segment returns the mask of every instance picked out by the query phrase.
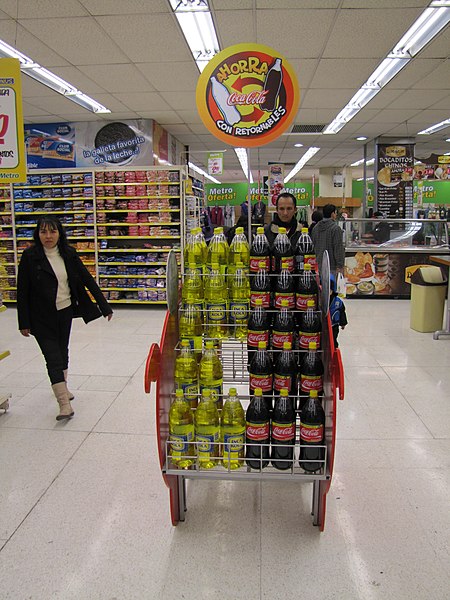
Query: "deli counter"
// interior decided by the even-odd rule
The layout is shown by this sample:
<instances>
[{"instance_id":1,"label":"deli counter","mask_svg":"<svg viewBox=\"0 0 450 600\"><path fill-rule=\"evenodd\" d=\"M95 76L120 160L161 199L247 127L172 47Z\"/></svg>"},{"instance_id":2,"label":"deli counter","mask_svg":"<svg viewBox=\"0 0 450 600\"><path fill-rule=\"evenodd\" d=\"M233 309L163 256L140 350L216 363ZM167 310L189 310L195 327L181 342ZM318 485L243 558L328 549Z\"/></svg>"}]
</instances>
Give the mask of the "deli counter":
<instances>
[{"instance_id":1,"label":"deli counter","mask_svg":"<svg viewBox=\"0 0 450 600\"><path fill-rule=\"evenodd\" d=\"M346 251L345 266L345 273L348 297L363 297L410 298L410 285L405 279L405 271L408 266L430 264L430 257L434 254L450 254L447 221L432 219L395 219L374 218L370 219L346 219L338 222L342 229Z\"/></svg>"}]
</instances>

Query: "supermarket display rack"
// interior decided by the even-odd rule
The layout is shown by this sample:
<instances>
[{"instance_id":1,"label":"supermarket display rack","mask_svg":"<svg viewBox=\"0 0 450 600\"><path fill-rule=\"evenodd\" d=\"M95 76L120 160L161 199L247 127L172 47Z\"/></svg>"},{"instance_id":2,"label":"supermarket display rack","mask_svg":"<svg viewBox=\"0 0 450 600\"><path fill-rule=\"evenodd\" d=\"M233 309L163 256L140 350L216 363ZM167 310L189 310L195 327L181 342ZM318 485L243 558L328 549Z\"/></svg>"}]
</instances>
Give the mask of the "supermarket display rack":
<instances>
[{"instance_id":1,"label":"supermarket display rack","mask_svg":"<svg viewBox=\"0 0 450 600\"><path fill-rule=\"evenodd\" d=\"M178 317L180 311L167 312L159 345L152 344L147 359L144 384L146 393L150 392L151 381L156 383L156 419L159 459L163 478L169 490L171 517L173 526L185 520L186 502L186 479L234 480L287 481L313 484L312 497L313 524L318 526L322 532L324 528L326 511L326 497L331 484L333 469L336 435L336 401L338 392L341 400L344 396L344 379L342 362L339 349L335 349L328 310L328 289L321 290L322 326L322 359L324 366L323 385L324 389L322 401L326 416L325 427L325 442L323 464L319 472L315 474L305 472L298 466L298 457L294 459L286 471L279 471L271 467L254 470L247 466L243 460L243 467L233 471L220 465L208 470L201 469L198 461L188 469L179 469L170 461L169 424L169 409L174 396L174 367L179 338ZM235 386L244 385L248 386L248 373L246 367L247 347L239 340L231 339L221 342L219 351L224 369L224 384ZM244 406L248 403L249 397L239 394ZM297 452L299 447L296 443L295 448Z\"/></svg>"},{"instance_id":2,"label":"supermarket display rack","mask_svg":"<svg viewBox=\"0 0 450 600\"><path fill-rule=\"evenodd\" d=\"M0 393L0 410L6 412L9 408L9 402L11 398L11 393ZM0 361L9 356L11 352L8 350L0 350ZM3 305L2 300L2 295L0 291L0 314L6 310L6 306Z\"/></svg>"},{"instance_id":3,"label":"supermarket display rack","mask_svg":"<svg viewBox=\"0 0 450 600\"><path fill-rule=\"evenodd\" d=\"M16 300L16 242L14 233L15 229L14 222L14 213L12 209L11 190L11 185L2 185L0 188L0 289L3 294L3 300L7 302Z\"/></svg>"}]
</instances>

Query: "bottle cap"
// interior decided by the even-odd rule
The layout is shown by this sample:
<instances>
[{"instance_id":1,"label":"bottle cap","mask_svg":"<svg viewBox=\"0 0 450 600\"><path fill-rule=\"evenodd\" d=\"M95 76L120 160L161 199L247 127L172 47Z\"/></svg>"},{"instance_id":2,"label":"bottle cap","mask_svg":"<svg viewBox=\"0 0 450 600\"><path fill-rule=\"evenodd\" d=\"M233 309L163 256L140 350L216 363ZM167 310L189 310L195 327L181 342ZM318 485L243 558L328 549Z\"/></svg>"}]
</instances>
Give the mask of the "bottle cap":
<instances>
[{"instance_id":1,"label":"bottle cap","mask_svg":"<svg viewBox=\"0 0 450 600\"><path fill-rule=\"evenodd\" d=\"M284 227L279 227L278 231L280 235L281 234L286 234L286 228Z\"/></svg>"},{"instance_id":2,"label":"bottle cap","mask_svg":"<svg viewBox=\"0 0 450 600\"><path fill-rule=\"evenodd\" d=\"M213 345L213 341L206 341L205 343L205 347L209 349L214 347Z\"/></svg>"},{"instance_id":3,"label":"bottle cap","mask_svg":"<svg viewBox=\"0 0 450 600\"><path fill-rule=\"evenodd\" d=\"M280 396L285 397L286 397L290 394L288 394L288 390L285 388L284 388L280 390Z\"/></svg>"},{"instance_id":4,"label":"bottle cap","mask_svg":"<svg viewBox=\"0 0 450 600\"><path fill-rule=\"evenodd\" d=\"M309 263L305 263L303 267L304 270L307 271L311 271L311 265Z\"/></svg>"},{"instance_id":5,"label":"bottle cap","mask_svg":"<svg viewBox=\"0 0 450 600\"><path fill-rule=\"evenodd\" d=\"M308 228L306 227L302 227L301 232L301 233L305 233L308 234Z\"/></svg>"},{"instance_id":6,"label":"bottle cap","mask_svg":"<svg viewBox=\"0 0 450 600\"><path fill-rule=\"evenodd\" d=\"M281 301L281 305L284 309L284 307L288 307L289 305L289 301L285 299L284 299L282 300Z\"/></svg>"},{"instance_id":7,"label":"bottle cap","mask_svg":"<svg viewBox=\"0 0 450 600\"><path fill-rule=\"evenodd\" d=\"M284 342L283 343L283 350L289 350L293 347L292 346L291 342L286 341Z\"/></svg>"},{"instance_id":8,"label":"bottle cap","mask_svg":"<svg viewBox=\"0 0 450 600\"><path fill-rule=\"evenodd\" d=\"M211 389L207 388L204 388L202 391L202 399L210 399L211 397Z\"/></svg>"},{"instance_id":9,"label":"bottle cap","mask_svg":"<svg viewBox=\"0 0 450 600\"><path fill-rule=\"evenodd\" d=\"M283 269L287 269L289 268L288 261L284 259L282 259L281 262L281 268Z\"/></svg>"},{"instance_id":10,"label":"bottle cap","mask_svg":"<svg viewBox=\"0 0 450 600\"><path fill-rule=\"evenodd\" d=\"M255 306L262 306L263 302L261 298L257 298L254 302Z\"/></svg>"},{"instance_id":11,"label":"bottle cap","mask_svg":"<svg viewBox=\"0 0 450 600\"><path fill-rule=\"evenodd\" d=\"M261 261L258 263L258 267L261 269L265 269L266 267L266 263L263 261Z\"/></svg>"},{"instance_id":12,"label":"bottle cap","mask_svg":"<svg viewBox=\"0 0 450 600\"><path fill-rule=\"evenodd\" d=\"M184 347L189 347L190 345L190 344L189 340L185 339L182 339L181 342L181 346Z\"/></svg>"},{"instance_id":13,"label":"bottle cap","mask_svg":"<svg viewBox=\"0 0 450 600\"><path fill-rule=\"evenodd\" d=\"M230 388L229 391L229 395L231 396L235 396L237 395L237 391L236 388Z\"/></svg>"},{"instance_id":14,"label":"bottle cap","mask_svg":"<svg viewBox=\"0 0 450 600\"><path fill-rule=\"evenodd\" d=\"M264 234L264 228L262 227L258 227L257 230L257 234Z\"/></svg>"},{"instance_id":15,"label":"bottle cap","mask_svg":"<svg viewBox=\"0 0 450 600\"><path fill-rule=\"evenodd\" d=\"M212 263L211 266L212 270L219 270L219 264L216 262Z\"/></svg>"},{"instance_id":16,"label":"bottle cap","mask_svg":"<svg viewBox=\"0 0 450 600\"><path fill-rule=\"evenodd\" d=\"M258 348L259 350L264 349L266 349L267 345L268 344L264 341L259 341L258 344Z\"/></svg>"},{"instance_id":17,"label":"bottle cap","mask_svg":"<svg viewBox=\"0 0 450 600\"><path fill-rule=\"evenodd\" d=\"M184 393L182 389L176 389L175 394L176 398L184 398Z\"/></svg>"},{"instance_id":18,"label":"bottle cap","mask_svg":"<svg viewBox=\"0 0 450 600\"><path fill-rule=\"evenodd\" d=\"M318 398L318 391L316 390L310 390L310 397L314 398Z\"/></svg>"},{"instance_id":19,"label":"bottle cap","mask_svg":"<svg viewBox=\"0 0 450 600\"><path fill-rule=\"evenodd\" d=\"M317 350L317 342L309 342L309 350Z\"/></svg>"},{"instance_id":20,"label":"bottle cap","mask_svg":"<svg viewBox=\"0 0 450 600\"><path fill-rule=\"evenodd\" d=\"M314 308L315 304L315 301L313 300L308 300L307 303L307 307L309 307Z\"/></svg>"},{"instance_id":21,"label":"bottle cap","mask_svg":"<svg viewBox=\"0 0 450 600\"><path fill-rule=\"evenodd\" d=\"M223 233L223 227L218 227L214 228L214 233L215 235Z\"/></svg>"},{"instance_id":22,"label":"bottle cap","mask_svg":"<svg viewBox=\"0 0 450 600\"><path fill-rule=\"evenodd\" d=\"M239 261L236 266L241 269L245 266L244 265L241 261Z\"/></svg>"},{"instance_id":23,"label":"bottle cap","mask_svg":"<svg viewBox=\"0 0 450 600\"><path fill-rule=\"evenodd\" d=\"M244 228L242 227L237 227L235 231L236 234L243 234L244 232Z\"/></svg>"},{"instance_id":24,"label":"bottle cap","mask_svg":"<svg viewBox=\"0 0 450 600\"><path fill-rule=\"evenodd\" d=\"M196 227L192 229L191 230L191 235L195 235L201 231L201 228L197 227Z\"/></svg>"},{"instance_id":25,"label":"bottle cap","mask_svg":"<svg viewBox=\"0 0 450 600\"><path fill-rule=\"evenodd\" d=\"M254 393L255 396L262 396L262 389L260 388L255 388Z\"/></svg>"}]
</instances>

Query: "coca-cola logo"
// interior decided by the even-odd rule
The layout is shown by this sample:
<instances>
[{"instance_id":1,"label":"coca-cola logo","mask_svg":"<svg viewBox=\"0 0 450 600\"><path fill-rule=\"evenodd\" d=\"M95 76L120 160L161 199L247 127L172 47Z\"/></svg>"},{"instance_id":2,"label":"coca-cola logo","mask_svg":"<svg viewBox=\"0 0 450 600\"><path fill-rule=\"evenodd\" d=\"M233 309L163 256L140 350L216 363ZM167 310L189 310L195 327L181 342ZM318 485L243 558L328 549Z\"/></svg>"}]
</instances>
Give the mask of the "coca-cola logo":
<instances>
[{"instance_id":1,"label":"coca-cola logo","mask_svg":"<svg viewBox=\"0 0 450 600\"><path fill-rule=\"evenodd\" d=\"M321 334L319 333L310 334L302 332L299 332L299 344L301 348L309 349L309 343L312 342L316 342L319 349L320 345Z\"/></svg>"},{"instance_id":2,"label":"coca-cola logo","mask_svg":"<svg viewBox=\"0 0 450 600\"><path fill-rule=\"evenodd\" d=\"M264 391L272 391L272 376L265 376L261 377L250 374L250 389L255 390L253 389L260 388Z\"/></svg>"},{"instance_id":3,"label":"coca-cola logo","mask_svg":"<svg viewBox=\"0 0 450 600\"><path fill-rule=\"evenodd\" d=\"M322 376L314 377L310 377L302 375L301 378L301 387L302 391L310 392L310 390L314 390L321 391L323 387Z\"/></svg>"},{"instance_id":4,"label":"coca-cola logo","mask_svg":"<svg viewBox=\"0 0 450 600\"><path fill-rule=\"evenodd\" d=\"M293 334L291 333L279 333L274 331L272 337L272 343L273 347L279 348L283 348L283 343L286 342L290 342L292 345L293 338Z\"/></svg>"},{"instance_id":5,"label":"coca-cola logo","mask_svg":"<svg viewBox=\"0 0 450 600\"><path fill-rule=\"evenodd\" d=\"M270 304L270 292L265 292L261 293L257 292L251 292L250 301L252 308L256 307L256 301L257 299L261 299L263 308L269 308Z\"/></svg>"},{"instance_id":6,"label":"coca-cola logo","mask_svg":"<svg viewBox=\"0 0 450 600\"><path fill-rule=\"evenodd\" d=\"M309 295L297 294L296 297L296 305L297 309L306 311L308 307L307 304L308 301L314 301L314 310L316 310L317 306L317 299L316 295Z\"/></svg>"},{"instance_id":7,"label":"coca-cola logo","mask_svg":"<svg viewBox=\"0 0 450 600\"><path fill-rule=\"evenodd\" d=\"M250 257L250 271L253 272L257 272L262 269L261 268L260 264L264 262L264 266L263 268L268 271L270 266L270 261L269 257L265 258L259 257Z\"/></svg>"},{"instance_id":8,"label":"coca-cola logo","mask_svg":"<svg viewBox=\"0 0 450 600\"><path fill-rule=\"evenodd\" d=\"M257 332L259 333L249 331L248 333L248 337L247 341L249 345L257 347L258 346L258 342L262 341L267 343L269 338L269 333L268 331L264 332Z\"/></svg>"},{"instance_id":9,"label":"coca-cola logo","mask_svg":"<svg viewBox=\"0 0 450 600\"><path fill-rule=\"evenodd\" d=\"M289 376L275 375L274 380L274 389L278 391L282 389L288 389L289 391L291 384L291 377Z\"/></svg>"},{"instance_id":10,"label":"coca-cola logo","mask_svg":"<svg viewBox=\"0 0 450 600\"><path fill-rule=\"evenodd\" d=\"M323 424L316 427L306 426L301 424L300 429L300 437L302 441L309 442L313 442L318 443L323 440Z\"/></svg>"},{"instance_id":11,"label":"coca-cola logo","mask_svg":"<svg viewBox=\"0 0 450 600\"><path fill-rule=\"evenodd\" d=\"M295 423L285 425L272 425L272 437L278 441L287 441L291 440L295 438Z\"/></svg>"},{"instance_id":12,"label":"coca-cola logo","mask_svg":"<svg viewBox=\"0 0 450 600\"><path fill-rule=\"evenodd\" d=\"M295 305L295 301L294 294L275 293L275 307L277 308L281 308L282 306L282 301L287 299L288 303L288 308L292 309Z\"/></svg>"}]
</instances>

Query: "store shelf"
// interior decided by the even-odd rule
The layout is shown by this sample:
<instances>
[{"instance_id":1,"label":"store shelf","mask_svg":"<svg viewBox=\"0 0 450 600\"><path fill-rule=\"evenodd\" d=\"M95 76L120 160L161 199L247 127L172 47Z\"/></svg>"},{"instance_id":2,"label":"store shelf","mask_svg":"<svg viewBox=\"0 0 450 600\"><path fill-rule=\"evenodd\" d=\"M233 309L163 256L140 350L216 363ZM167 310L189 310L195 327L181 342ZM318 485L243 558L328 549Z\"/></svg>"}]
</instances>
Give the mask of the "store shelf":
<instances>
[{"instance_id":1,"label":"store shelf","mask_svg":"<svg viewBox=\"0 0 450 600\"><path fill-rule=\"evenodd\" d=\"M161 292L165 292L165 287L134 287L130 288L126 287L101 287L100 289L103 291L118 291L141 292L152 291Z\"/></svg>"},{"instance_id":2,"label":"store shelf","mask_svg":"<svg viewBox=\"0 0 450 600\"><path fill-rule=\"evenodd\" d=\"M133 253L158 252L160 253L169 252L172 250L176 252L181 252L181 250L177 248L125 248L127 249L119 248L109 248L107 249L100 249L98 254L105 253L129 252ZM150 238L146 238L147 240Z\"/></svg>"},{"instance_id":3,"label":"store shelf","mask_svg":"<svg viewBox=\"0 0 450 600\"><path fill-rule=\"evenodd\" d=\"M115 266L146 266L144 267L151 266L165 266L167 262L146 262L142 261L128 262L115 262L103 261L99 261L99 267L110 266L108 265Z\"/></svg>"},{"instance_id":4,"label":"store shelf","mask_svg":"<svg viewBox=\"0 0 450 600\"><path fill-rule=\"evenodd\" d=\"M121 278L125 279L129 279L133 278L138 279L165 279L167 275L161 275L157 274L147 275L125 274L109 274L99 273L99 278L102 279L108 278L117 279Z\"/></svg>"},{"instance_id":5,"label":"store shelf","mask_svg":"<svg viewBox=\"0 0 450 600\"><path fill-rule=\"evenodd\" d=\"M93 214L94 210L92 209L69 210L57 211L53 211L53 213L70 214ZM49 214L49 210L45 211L35 211L15 212L14 214L17 216L43 215Z\"/></svg>"},{"instance_id":6,"label":"store shelf","mask_svg":"<svg viewBox=\"0 0 450 600\"><path fill-rule=\"evenodd\" d=\"M100 183L95 183L95 187L127 186L148 186L152 185L156 186L163 185L180 185L180 181L152 181L130 182L123 182L113 181L115 182L104 183L106 182Z\"/></svg>"},{"instance_id":7,"label":"store shelf","mask_svg":"<svg viewBox=\"0 0 450 600\"><path fill-rule=\"evenodd\" d=\"M98 236L98 239L102 240L103 239L107 240L110 239L118 240L123 239L143 239L147 240L152 239L152 240L163 239L180 239L180 236L155 236L147 235L145 236Z\"/></svg>"},{"instance_id":8,"label":"store shelf","mask_svg":"<svg viewBox=\"0 0 450 600\"><path fill-rule=\"evenodd\" d=\"M37 185L19 184L14 184L16 189L28 189L47 188L45 189L52 188L83 188L87 187L94 188L94 183L83 184L79 183L60 184L56 183L46 182L48 183L44 183Z\"/></svg>"},{"instance_id":9,"label":"store shelf","mask_svg":"<svg viewBox=\"0 0 450 600\"><path fill-rule=\"evenodd\" d=\"M111 299L108 299L108 303L113 304L111 303L118 304L120 303L125 304L135 304L146 305L150 304L163 305L167 305L167 301L166 300L156 301L148 301L150 300L145 301L132 299L119 299L115 300Z\"/></svg>"},{"instance_id":10,"label":"store shelf","mask_svg":"<svg viewBox=\"0 0 450 600\"><path fill-rule=\"evenodd\" d=\"M158 209L160 208L144 209L107 209L97 208L96 213L130 213L128 212L136 213L140 213L159 212L163 213L180 212L181 208L164 208Z\"/></svg>"}]
</instances>

